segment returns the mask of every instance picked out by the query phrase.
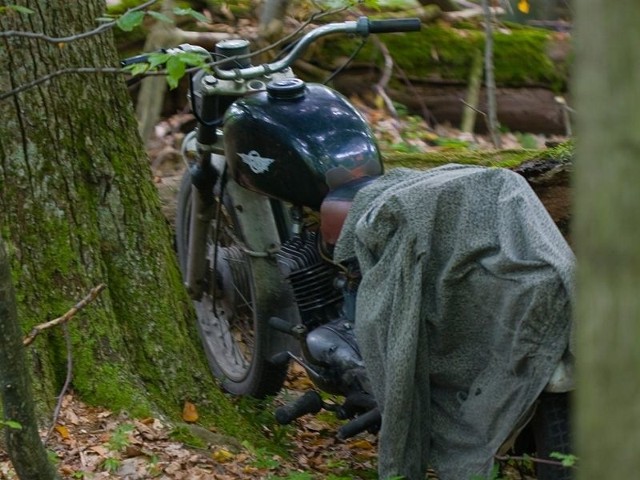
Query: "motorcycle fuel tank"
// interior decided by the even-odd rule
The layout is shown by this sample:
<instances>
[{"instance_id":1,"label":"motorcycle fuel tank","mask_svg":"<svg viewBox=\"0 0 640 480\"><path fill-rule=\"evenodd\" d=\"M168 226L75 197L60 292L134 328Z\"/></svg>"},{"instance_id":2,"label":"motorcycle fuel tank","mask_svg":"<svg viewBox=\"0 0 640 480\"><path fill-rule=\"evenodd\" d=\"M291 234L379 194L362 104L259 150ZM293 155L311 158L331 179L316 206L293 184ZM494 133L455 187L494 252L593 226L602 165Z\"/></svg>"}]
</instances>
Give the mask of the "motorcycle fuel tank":
<instances>
[{"instance_id":1,"label":"motorcycle fuel tank","mask_svg":"<svg viewBox=\"0 0 640 480\"><path fill-rule=\"evenodd\" d=\"M299 79L291 78L272 82L262 91L234 102L225 115L224 128L225 155L231 174L237 183L251 190L295 204L318 209L324 197L329 191L358 178L378 176L384 171L374 136L363 117L342 95L323 85L305 83Z\"/></svg>"}]
</instances>

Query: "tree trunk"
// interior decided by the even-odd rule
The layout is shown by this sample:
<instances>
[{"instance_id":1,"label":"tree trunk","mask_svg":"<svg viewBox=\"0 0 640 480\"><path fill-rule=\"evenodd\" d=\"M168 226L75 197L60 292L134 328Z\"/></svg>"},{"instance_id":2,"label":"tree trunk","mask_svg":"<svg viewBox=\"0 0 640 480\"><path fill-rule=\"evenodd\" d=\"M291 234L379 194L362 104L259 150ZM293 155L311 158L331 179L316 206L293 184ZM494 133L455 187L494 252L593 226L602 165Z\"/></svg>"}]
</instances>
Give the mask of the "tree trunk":
<instances>
[{"instance_id":1,"label":"tree trunk","mask_svg":"<svg viewBox=\"0 0 640 480\"><path fill-rule=\"evenodd\" d=\"M578 327L577 452L580 459L579 479L610 479L637 478L640 462L636 447L640 441L640 379L639 375L640 299L637 288L640 283L640 232L638 190L635 180L640 179L640 144L638 133L640 118L637 90L640 83L640 62L636 56L629 56L626 46L640 43L640 11L635 0L621 0L614 5L604 0L576 2L577 17L576 66L574 74L578 108L576 171L576 244L578 260L578 303L576 317Z\"/></svg>"},{"instance_id":2,"label":"tree trunk","mask_svg":"<svg viewBox=\"0 0 640 480\"><path fill-rule=\"evenodd\" d=\"M262 11L260 15L259 28L259 37L266 43L275 39L274 38L281 35L284 22L284 17L288 4L288 0L267 0L263 2Z\"/></svg>"},{"instance_id":3,"label":"tree trunk","mask_svg":"<svg viewBox=\"0 0 640 480\"><path fill-rule=\"evenodd\" d=\"M31 392L31 383L26 361L21 332L18 324L15 297L8 258L4 247L4 243L0 236L0 345L0 395L3 407L4 421L9 422L5 427L6 448L18 476L23 480L49 480L57 478L55 471L48 461L47 455L39 436L34 404Z\"/></svg>"},{"instance_id":4,"label":"tree trunk","mask_svg":"<svg viewBox=\"0 0 640 480\"><path fill-rule=\"evenodd\" d=\"M233 431L245 425L215 387L199 347L191 305L184 290L176 263L170 232L160 212L157 192L152 182L149 165L139 137L131 105L122 77L94 74L66 74L0 102L0 231L12 260L12 272L17 291L19 317L26 331L39 322L59 316L96 284L107 283L107 289L99 299L72 321L69 328L73 346L73 388L88 402L126 410L133 415L150 415L159 410L177 416L186 398L200 407L201 418L214 419L222 431ZM0 38L0 92L8 91L60 68L118 65L110 32L70 43L51 43L16 37ZM105 5L100 1L33 0L17 2L35 11L31 15L9 11L0 14L1 30L41 31L57 37L92 30ZM29 350L38 403L50 412L53 400L64 380L66 355L60 331L40 337Z\"/></svg>"}]
</instances>

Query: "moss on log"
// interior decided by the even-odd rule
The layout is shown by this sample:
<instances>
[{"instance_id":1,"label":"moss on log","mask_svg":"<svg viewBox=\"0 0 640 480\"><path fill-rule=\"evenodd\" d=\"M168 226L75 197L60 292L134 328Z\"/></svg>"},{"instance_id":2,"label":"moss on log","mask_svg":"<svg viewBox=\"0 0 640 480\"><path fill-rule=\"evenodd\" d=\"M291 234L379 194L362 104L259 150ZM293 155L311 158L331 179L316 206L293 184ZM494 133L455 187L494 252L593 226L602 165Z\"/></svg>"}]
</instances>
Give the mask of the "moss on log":
<instances>
[{"instance_id":1,"label":"moss on log","mask_svg":"<svg viewBox=\"0 0 640 480\"><path fill-rule=\"evenodd\" d=\"M481 27L469 22L452 25L440 21L432 24L424 25L420 32L379 35L380 39L387 47L396 64L409 78L429 81L465 84L468 80L476 52L484 49L484 34ZM543 86L558 92L566 89L568 69L568 40L546 30L508 24L508 28L494 31L494 56L496 81L501 86ZM334 68L339 61L353 52L359 40L342 37L332 37L324 42L321 48L313 48L313 63L329 69ZM357 60L377 64L382 61L382 57L373 44L366 44Z\"/></svg>"},{"instance_id":2,"label":"moss on log","mask_svg":"<svg viewBox=\"0 0 640 480\"><path fill-rule=\"evenodd\" d=\"M570 179L573 165L573 143L565 143L552 148L541 150L521 150L473 151L460 149L423 153L401 153L388 151L382 152L386 169L401 167L419 169L428 169L451 163L507 168L511 169L524 177L534 190L565 237L570 241L571 195Z\"/></svg>"}]
</instances>

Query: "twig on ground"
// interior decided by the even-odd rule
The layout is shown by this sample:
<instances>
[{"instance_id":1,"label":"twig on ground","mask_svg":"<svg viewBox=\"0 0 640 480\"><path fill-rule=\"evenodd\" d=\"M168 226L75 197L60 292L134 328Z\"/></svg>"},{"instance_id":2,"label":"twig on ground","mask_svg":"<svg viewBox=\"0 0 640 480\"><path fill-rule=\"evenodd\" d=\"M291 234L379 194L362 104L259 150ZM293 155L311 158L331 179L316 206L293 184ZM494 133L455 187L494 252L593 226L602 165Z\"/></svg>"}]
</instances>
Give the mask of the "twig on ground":
<instances>
[{"instance_id":1,"label":"twig on ground","mask_svg":"<svg viewBox=\"0 0 640 480\"><path fill-rule=\"evenodd\" d=\"M499 461L507 461L511 460L516 461L531 461L535 463L545 464L550 465L556 466L565 467L561 461L524 456L497 455L496 455L494 458Z\"/></svg>"},{"instance_id":2,"label":"twig on ground","mask_svg":"<svg viewBox=\"0 0 640 480\"><path fill-rule=\"evenodd\" d=\"M50 321L35 326L28 335L24 338L23 343L24 346L29 346L41 332L45 330L67 322L80 310L96 299L99 294L106 288L106 284L101 284L89 291L89 294L62 316Z\"/></svg>"}]
</instances>

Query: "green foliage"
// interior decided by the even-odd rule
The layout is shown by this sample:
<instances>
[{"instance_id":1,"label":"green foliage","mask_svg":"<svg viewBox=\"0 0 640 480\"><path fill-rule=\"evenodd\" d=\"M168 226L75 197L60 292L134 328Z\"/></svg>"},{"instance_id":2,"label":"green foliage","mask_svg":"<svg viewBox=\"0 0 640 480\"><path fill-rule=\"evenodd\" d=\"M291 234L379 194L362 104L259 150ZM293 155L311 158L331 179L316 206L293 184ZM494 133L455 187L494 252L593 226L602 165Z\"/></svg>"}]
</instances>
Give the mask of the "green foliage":
<instances>
[{"instance_id":1,"label":"green foliage","mask_svg":"<svg viewBox=\"0 0 640 480\"><path fill-rule=\"evenodd\" d=\"M210 23L209 19L201 13L194 10L190 8L184 8L176 7L173 9L173 13L178 16L190 16L195 19L202 22L206 23Z\"/></svg>"},{"instance_id":2,"label":"green foliage","mask_svg":"<svg viewBox=\"0 0 640 480\"><path fill-rule=\"evenodd\" d=\"M236 409L241 416L246 419L256 428L269 435L271 448L275 449L277 454L286 455L290 444L289 435L294 426L289 425L281 425L276 422L273 412L275 408L273 398L261 399L257 399L249 397L234 398L234 404Z\"/></svg>"},{"instance_id":3,"label":"green foliage","mask_svg":"<svg viewBox=\"0 0 640 480\"><path fill-rule=\"evenodd\" d=\"M550 453L550 457L556 459L560 461L564 467L573 467L577 464L578 457L572 454L568 454L557 452Z\"/></svg>"},{"instance_id":4,"label":"green foliage","mask_svg":"<svg viewBox=\"0 0 640 480\"><path fill-rule=\"evenodd\" d=\"M149 463L148 472L149 476L154 477L161 475L163 472L161 465L159 463L159 459L157 455L154 454L149 457Z\"/></svg>"},{"instance_id":5,"label":"green foliage","mask_svg":"<svg viewBox=\"0 0 640 480\"><path fill-rule=\"evenodd\" d=\"M435 138L434 143L438 146L451 149L467 149L471 143L468 141L454 138L440 137L436 139Z\"/></svg>"},{"instance_id":6,"label":"green foliage","mask_svg":"<svg viewBox=\"0 0 640 480\"><path fill-rule=\"evenodd\" d=\"M1 6L0 9L0 14L12 12L15 12L28 15L34 13L34 11L26 7L19 5L8 5L6 6Z\"/></svg>"},{"instance_id":7,"label":"green foliage","mask_svg":"<svg viewBox=\"0 0 640 480\"><path fill-rule=\"evenodd\" d=\"M0 426L2 426L13 429L18 430L22 430L22 428L23 428L21 424L15 421L9 420L0 420Z\"/></svg>"},{"instance_id":8,"label":"green foliage","mask_svg":"<svg viewBox=\"0 0 640 480\"><path fill-rule=\"evenodd\" d=\"M126 32L132 31L133 29L141 24L146 13L142 11L130 11L119 17L116 21L116 25L122 30Z\"/></svg>"},{"instance_id":9,"label":"green foliage","mask_svg":"<svg viewBox=\"0 0 640 480\"><path fill-rule=\"evenodd\" d=\"M56 466L60 463L60 459L55 451L51 450L46 450L47 458L49 462L50 463L55 466Z\"/></svg>"},{"instance_id":10,"label":"green foliage","mask_svg":"<svg viewBox=\"0 0 640 480\"><path fill-rule=\"evenodd\" d=\"M522 133L516 132L515 135L518 141L523 148L528 149L533 149L538 148L538 143L535 136L531 134L527 133Z\"/></svg>"},{"instance_id":11,"label":"green foliage","mask_svg":"<svg viewBox=\"0 0 640 480\"><path fill-rule=\"evenodd\" d=\"M152 10L130 10L120 15L107 14L97 19L100 21L112 21L115 19L116 25L119 29L125 32L131 32L133 29L142 25L145 16L151 17L155 20L170 24L174 23L172 19L163 13ZM199 21L206 23L210 23L208 19L201 13L189 8L174 7L173 13L178 16L189 16Z\"/></svg>"},{"instance_id":12,"label":"green foliage","mask_svg":"<svg viewBox=\"0 0 640 480\"><path fill-rule=\"evenodd\" d=\"M208 69L207 60L208 58L197 53L191 52L172 51L171 53L154 52L149 54L147 62L135 63L125 67L133 76L140 75L152 71L159 71L164 66L166 70L166 79L171 89L176 88L180 80L185 74L188 68L194 67L202 69Z\"/></svg>"},{"instance_id":13,"label":"green foliage","mask_svg":"<svg viewBox=\"0 0 640 480\"><path fill-rule=\"evenodd\" d=\"M108 442L108 446L110 450L117 452L122 450L130 445L129 434L134 430L134 426L131 424L120 424L115 430L112 434Z\"/></svg>"},{"instance_id":14,"label":"green foliage","mask_svg":"<svg viewBox=\"0 0 640 480\"><path fill-rule=\"evenodd\" d=\"M261 469L272 470L276 469L280 467L280 463L275 455L268 451L268 449L264 447L255 448L255 447L247 441L243 441L242 446L249 451L249 452L255 459L250 463L255 467Z\"/></svg>"},{"instance_id":15,"label":"green foliage","mask_svg":"<svg viewBox=\"0 0 640 480\"><path fill-rule=\"evenodd\" d=\"M159 12L153 11L148 11L147 14L154 19L165 23L172 24L174 23L173 20L164 14Z\"/></svg>"},{"instance_id":16,"label":"green foliage","mask_svg":"<svg viewBox=\"0 0 640 480\"><path fill-rule=\"evenodd\" d=\"M115 473L120 467L121 465L121 461L116 458L110 457L105 459L102 465L103 469L111 473Z\"/></svg>"}]
</instances>

